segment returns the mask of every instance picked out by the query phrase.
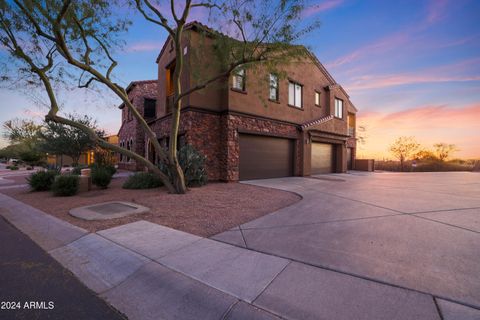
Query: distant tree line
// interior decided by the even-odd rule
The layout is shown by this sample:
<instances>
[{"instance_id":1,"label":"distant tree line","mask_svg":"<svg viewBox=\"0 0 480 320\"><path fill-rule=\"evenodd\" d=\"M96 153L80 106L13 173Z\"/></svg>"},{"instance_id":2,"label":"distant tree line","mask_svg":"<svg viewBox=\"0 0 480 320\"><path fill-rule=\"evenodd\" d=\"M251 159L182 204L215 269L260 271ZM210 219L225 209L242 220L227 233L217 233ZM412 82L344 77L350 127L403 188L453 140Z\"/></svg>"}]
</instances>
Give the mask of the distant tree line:
<instances>
[{"instance_id":1,"label":"distant tree line","mask_svg":"<svg viewBox=\"0 0 480 320\"><path fill-rule=\"evenodd\" d=\"M38 123L32 120L18 119L14 119L5 122L3 125L3 135L9 142L8 146L0 150L0 158L16 158L30 165L36 165L44 163L47 154L56 155L66 155L72 158L72 162L73 166L77 166L80 158L83 153L96 148L96 143L90 139L89 135L77 128L51 121L45 121ZM98 128L97 121L88 116L82 116L71 114L67 118L89 127L96 131L97 135L101 137L105 137L105 132Z\"/></svg>"},{"instance_id":2,"label":"distant tree line","mask_svg":"<svg viewBox=\"0 0 480 320\"><path fill-rule=\"evenodd\" d=\"M387 164L388 162L384 161L377 162L377 169L397 171L447 171L470 170L476 165L473 161L450 160L453 156L459 150L455 144L450 144L442 142L433 144L432 148L427 148L418 143L414 137L410 136L403 136L396 139L389 147L389 152L398 160L399 166L393 163ZM407 168L407 162L409 166Z\"/></svg>"}]
</instances>

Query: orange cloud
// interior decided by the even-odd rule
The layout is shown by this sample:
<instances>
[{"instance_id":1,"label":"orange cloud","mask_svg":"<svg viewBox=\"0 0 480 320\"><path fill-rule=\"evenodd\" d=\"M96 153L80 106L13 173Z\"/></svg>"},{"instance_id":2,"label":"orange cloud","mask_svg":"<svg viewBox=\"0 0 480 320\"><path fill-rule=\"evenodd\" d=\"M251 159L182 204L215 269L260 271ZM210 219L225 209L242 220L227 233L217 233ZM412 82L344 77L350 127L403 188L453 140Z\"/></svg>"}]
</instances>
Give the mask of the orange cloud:
<instances>
[{"instance_id":1,"label":"orange cloud","mask_svg":"<svg viewBox=\"0 0 480 320\"><path fill-rule=\"evenodd\" d=\"M434 143L443 142L456 144L460 150L455 156L466 158L480 158L480 103L473 105L461 107L441 106L423 106L399 112L387 113L373 111L369 112L359 113L358 123L367 127L366 133L367 137L365 145L359 145L359 154L364 157L387 158L392 157L388 152L389 145L399 136L414 136L425 147L431 147Z\"/></svg>"}]
</instances>

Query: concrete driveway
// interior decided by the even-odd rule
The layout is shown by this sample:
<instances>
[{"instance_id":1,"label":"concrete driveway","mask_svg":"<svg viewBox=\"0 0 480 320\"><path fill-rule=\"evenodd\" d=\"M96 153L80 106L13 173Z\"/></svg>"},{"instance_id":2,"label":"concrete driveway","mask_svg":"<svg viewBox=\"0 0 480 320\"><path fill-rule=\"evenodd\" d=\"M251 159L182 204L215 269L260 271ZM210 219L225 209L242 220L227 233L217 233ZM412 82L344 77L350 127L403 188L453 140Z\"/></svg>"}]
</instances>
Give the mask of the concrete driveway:
<instances>
[{"instance_id":1,"label":"concrete driveway","mask_svg":"<svg viewBox=\"0 0 480 320\"><path fill-rule=\"evenodd\" d=\"M335 272L340 275L412 290L433 296L437 305L442 309L451 302L480 309L480 173L354 173L348 174L335 174L304 178L298 177L251 181L245 183L291 191L301 195L304 199L295 204L214 237L216 239ZM263 295L276 294L276 304L286 298L271 285Z\"/></svg>"},{"instance_id":2,"label":"concrete driveway","mask_svg":"<svg viewBox=\"0 0 480 320\"><path fill-rule=\"evenodd\" d=\"M149 320L164 319L272 320L276 319L299 320L311 319L360 320L480 320L480 174L466 173L422 174L375 174L354 173L343 175L328 175L311 178L291 178L254 181L249 183L292 191L304 196L302 200L291 206L207 239L142 220L93 233L88 232L0 193L0 214L79 278L87 287L131 319Z\"/></svg>"}]
</instances>

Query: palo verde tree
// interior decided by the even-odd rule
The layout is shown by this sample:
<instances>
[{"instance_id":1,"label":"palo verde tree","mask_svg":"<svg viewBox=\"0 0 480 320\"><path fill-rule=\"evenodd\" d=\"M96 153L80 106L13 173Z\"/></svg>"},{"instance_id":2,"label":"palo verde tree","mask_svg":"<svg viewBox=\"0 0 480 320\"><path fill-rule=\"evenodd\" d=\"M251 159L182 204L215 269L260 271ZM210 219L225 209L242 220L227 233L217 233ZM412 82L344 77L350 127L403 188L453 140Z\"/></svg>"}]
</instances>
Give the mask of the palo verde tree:
<instances>
[{"instance_id":1,"label":"palo verde tree","mask_svg":"<svg viewBox=\"0 0 480 320\"><path fill-rule=\"evenodd\" d=\"M435 155L437 156L440 161L444 161L450 157L454 152L458 151L458 148L453 144L441 143L438 143L434 144Z\"/></svg>"},{"instance_id":2,"label":"palo verde tree","mask_svg":"<svg viewBox=\"0 0 480 320\"><path fill-rule=\"evenodd\" d=\"M390 151L400 162L401 167L401 171L404 171L404 162L414 156L418 150L420 146L416 141L414 137L399 137L390 147Z\"/></svg>"},{"instance_id":3,"label":"palo verde tree","mask_svg":"<svg viewBox=\"0 0 480 320\"><path fill-rule=\"evenodd\" d=\"M147 0L135 0L132 4L144 18L164 29L173 41L176 58L173 80L174 90L171 127L168 152L161 147L154 132L130 101L125 88L120 85L113 75L117 64L114 55L122 34L130 24L117 7L118 2L107 0L16 0L10 1L0 0L0 40L14 62L15 70L35 85L39 78L49 100L49 110L46 120L74 127L84 131L97 146L118 152L141 163L158 176L171 193L186 193L185 179L177 158L177 138L183 100L187 96L228 77L237 67L251 68L259 64L266 68L275 68L280 61L292 61L300 56L309 54L305 48L293 44L302 36L318 26L317 22L307 25L300 20L303 5L301 0L256 1L252 0L230 0L220 1L204 0L166 1L168 5ZM121 147L109 143L100 137L92 128L60 114L60 108L55 89L57 84L70 85L74 79L78 87L87 88L97 85L106 88L115 94L131 112L145 132L161 162L169 169L170 175L166 174L143 156ZM183 88L181 80L185 65L181 43L192 10L205 10L215 17L221 17L216 21L227 28L223 33L210 30L207 35L213 42L216 56L214 60L220 62L220 67L187 88Z\"/></svg>"}]
</instances>

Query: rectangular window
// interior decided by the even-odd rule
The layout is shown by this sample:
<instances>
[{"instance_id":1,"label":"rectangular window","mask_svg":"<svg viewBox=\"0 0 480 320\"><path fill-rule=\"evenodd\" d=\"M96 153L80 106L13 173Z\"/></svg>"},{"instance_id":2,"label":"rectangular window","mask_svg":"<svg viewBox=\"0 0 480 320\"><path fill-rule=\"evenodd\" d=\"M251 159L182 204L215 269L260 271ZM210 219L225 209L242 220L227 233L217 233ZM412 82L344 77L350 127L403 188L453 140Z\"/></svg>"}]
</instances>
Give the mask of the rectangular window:
<instances>
[{"instance_id":1,"label":"rectangular window","mask_svg":"<svg viewBox=\"0 0 480 320\"><path fill-rule=\"evenodd\" d=\"M289 105L294 106L300 108L302 108L302 87L299 83L289 82Z\"/></svg>"},{"instance_id":2,"label":"rectangular window","mask_svg":"<svg viewBox=\"0 0 480 320\"><path fill-rule=\"evenodd\" d=\"M144 118L149 119L156 118L156 101L155 99L151 99L145 98L144 101Z\"/></svg>"},{"instance_id":3,"label":"rectangular window","mask_svg":"<svg viewBox=\"0 0 480 320\"><path fill-rule=\"evenodd\" d=\"M316 91L315 94L315 104L316 106L320 106L320 93Z\"/></svg>"},{"instance_id":4,"label":"rectangular window","mask_svg":"<svg viewBox=\"0 0 480 320\"><path fill-rule=\"evenodd\" d=\"M334 116L338 118L343 118L343 100L336 98L335 99L335 112Z\"/></svg>"},{"instance_id":5,"label":"rectangular window","mask_svg":"<svg viewBox=\"0 0 480 320\"><path fill-rule=\"evenodd\" d=\"M174 60L173 62L169 64L166 68L166 90L167 96L170 96L174 94L174 75L176 64L176 63Z\"/></svg>"},{"instance_id":6,"label":"rectangular window","mask_svg":"<svg viewBox=\"0 0 480 320\"><path fill-rule=\"evenodd\" d=\"M269 78L270 82L269 93L269 99L273 101L279 101L279 89L278 76L274 74L270 74Z\"/></svg>"},{"instance_id":7,"label":"rectangular window","mask_svg":"<svg viewBox=\"0 0 480 320\"><path fill-rule=\"evenodd\" d=\"M245 69L240 68L236 70L235 70L233 74L233 81L232 88L235 89L243 91L245 91Z\"/></svg>"}]
</instances>

